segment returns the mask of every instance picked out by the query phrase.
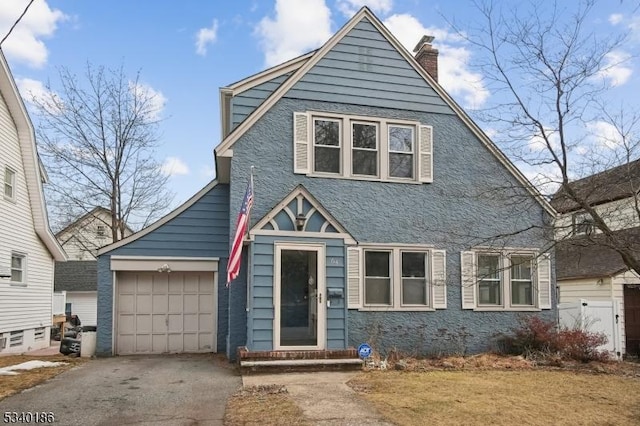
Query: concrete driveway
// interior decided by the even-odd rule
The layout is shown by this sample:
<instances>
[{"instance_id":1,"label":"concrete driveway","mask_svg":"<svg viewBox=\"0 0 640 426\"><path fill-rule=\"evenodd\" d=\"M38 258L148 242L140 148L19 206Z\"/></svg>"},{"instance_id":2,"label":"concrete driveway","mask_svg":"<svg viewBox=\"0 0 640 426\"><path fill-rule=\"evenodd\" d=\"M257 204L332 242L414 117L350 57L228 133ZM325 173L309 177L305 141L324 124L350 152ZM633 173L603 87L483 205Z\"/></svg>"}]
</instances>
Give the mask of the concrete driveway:
<instances>
[{"instance_id":1,"label":"concrete driveway","mask_svg":"<svg viewBox=\"0 0 640 426\"><path fill-rule=\"evenodd\" d=\"M168 355L164 356L129 356L92 360L79 367L64 373L41 385L0 401L0 412L54 412L56 423L64 425L125 425L129 424L144 425L221 425L227 398L241 386L241 377L221 358L215 358L210 355Z\"/></svg>"}]
</instances>

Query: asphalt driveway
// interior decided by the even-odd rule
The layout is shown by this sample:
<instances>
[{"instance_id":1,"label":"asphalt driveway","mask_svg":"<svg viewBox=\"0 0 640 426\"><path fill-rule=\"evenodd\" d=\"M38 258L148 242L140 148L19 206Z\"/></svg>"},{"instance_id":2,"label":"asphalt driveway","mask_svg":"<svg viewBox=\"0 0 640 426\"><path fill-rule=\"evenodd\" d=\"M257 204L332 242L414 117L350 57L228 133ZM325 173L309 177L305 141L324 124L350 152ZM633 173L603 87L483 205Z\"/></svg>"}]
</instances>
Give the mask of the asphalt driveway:
<instances>
[{"instance_id":1,"label":"asphalt driveway","mask_svg":"<svg viewBox=\"0 0 640 426\"><path fill-rule=\"evenodd\" d=\"M137 356L117 357L93 360L64 373L41 385L0 401L0 412L54 412L56 423L64 425L125 425L129 424L144 425L221 425L227 398L241 386L241 378L222 358L215 358L210 355L170 355L164 356Z\"/></svg>"}]
</instances>

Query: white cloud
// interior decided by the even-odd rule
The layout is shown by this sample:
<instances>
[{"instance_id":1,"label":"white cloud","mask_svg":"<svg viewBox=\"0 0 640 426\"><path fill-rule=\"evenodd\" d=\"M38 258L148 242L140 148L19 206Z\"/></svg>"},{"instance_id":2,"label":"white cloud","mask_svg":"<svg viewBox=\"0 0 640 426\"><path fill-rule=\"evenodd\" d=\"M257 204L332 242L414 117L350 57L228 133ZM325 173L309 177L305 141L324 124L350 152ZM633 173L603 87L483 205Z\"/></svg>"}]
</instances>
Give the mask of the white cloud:
<instances>
[{"instance_id":1,"label":"white cloud","mask_svg":"<svg viewBox=\"0 0 640 426\"><path fill-rule=\"evenodd\" d=\"M159 118L168 100L161 92L144 83L138 82L137 84L130 81L129 86L131 93L149 101L150 103L149 108L150 118L155 120Z\"/></svg>"},{"instance_id":2,"label":"white cloud","mask_svg":"<svg viewBox=\"0 0 640 426\"><path fill-rule=\"evenodd\" d=\"M609 23L613 25L616 25L623 21L624 17L624 15L620 14L611 14L608 19Z\"/></svg>"},{"instance_id":3,"label":"white cloud","mask_svg":"<svg viewBox=\"0 0 640 426\"><path fill-rule=\"evenodd\" d=\"M8 37L2 47L4 52L9 58L36 68L44 66L48 57L48 51L43 39L52 36L60 23L68 19L67 15L57 9L52 10L45 0L40 0L33 3L26 14ZM16 0L8 1L0 1L0 39L4 37L12 26L23 12L30 0Z\"/></svg>"},{"instance_id":4,"label":"white cloud","mask_svg":"<svg viewBox=\"0 0 640 426\"><path fill-rule=\"evenodd\" d=\"M31 104L37 103L45 107L49 113L56 114L61 113L61 109L63 102L55 92L50 92L41 81L28 78L17 78L16 81L19 91L24 101Z\"/></svg>"},{"instance_id":5,"label":"white cloud","mask_svg":"<svg viewBox=\"0 0 640 426\"><path fill-rule=\"evenodd\" d=\"M207 52L207 46L212 44L216 42L217 38L218 25L218 21L214 19L211 27L207 28L200 28L196 35L196 53L202 56L206 56Z\"/></svg>"},{"instance_id":6,"label":"white cloud","mask_svg":"<svg viewBox=\"0 0 640 426\"><path fill-rule=\"evenodd\" d=\"M596 145L612 149L613 149L623 146L623 139L619 132L617 131L615 126L607 122L601 121L596 121L594 122L587 123L587 130L590 134L590 137Z\"/></svg>"},{"instance_id":7,"label":"white cloud","mask_svg":"<svg viewBox=\"0 0 640 426\"><path fill-rule=\"evenodd\" d=\"M485 103L490 93L483 83L481 74L472 72L469 68L469 62L472 52L462 43L462 39L456 34L440 28L430 27L424 27L414 16L407 14L394 14L383 22L410 53L422 35L431 35L435 37L434 46L439 50L438 69L439 82L452 96L460 101L466 108L479 108Z\"/></svg>"},{"instance_id":8,"label":"white cloud","mask_svg":"<svg viewBox=\"0 0 640 426\"><path fill-rule=\"evenodd\" d=\"M625 52L619 51L612 51L605 55L605 60L604 69L599 73L604 79L609 80L609 83L614 87L623 85L628 81L632 73L632 69L628 65L632 56Z\"/></svg>"},{"instance_id":9,"label":"white cloud","mask_svg":"<svg viewBox=\"0 0 640 426\"><path fill-rule=\"evenodd\" d=\"M265 56L265 66L273 66L300 55L321 45L331 36L331 28L330 11L323 0L276 0L275 11L275 18L264 17L259 23L255 30L255 34L260 38L260 44Z\"/></svg>"},{"instance_id":10,"label":"white cloud","mask_svg":"<svg viewBox=\"0 0 640 426\"><path fill-rule=\"evenodd\" d=\"M168 176L189 175L190 171L187 165L180 158L176 157L167 157L161 167L161 172Z\"/></svg>"},{"instance_id":11,"label":"white cloud","mask_svg":"<svg viewBox=\"0 0 640 426\"><path fill-rule=\"evenodd\" d=\"M547 143L543 138L541 134L537 133L530 138L528 142L528 146L531 151L536 152L540 152L546 150L548 150ZM556 150L560 148L560 141L558 133L549 128L545 128L545 132L550 144L552 149Z\"/></svg>"},{"instance_id":12,"label":"white cloud","mask_svg":"<svg viewBox=\"0 0 640 426\"><path fill-rule=\"evenodd\" d=\"M387 14L393 9L393 0L338 0L337 4L337 8L348 18L352 17L358 10L364 6L368 6L374 13L381 14Z\"/></svg>"}]
</instances>

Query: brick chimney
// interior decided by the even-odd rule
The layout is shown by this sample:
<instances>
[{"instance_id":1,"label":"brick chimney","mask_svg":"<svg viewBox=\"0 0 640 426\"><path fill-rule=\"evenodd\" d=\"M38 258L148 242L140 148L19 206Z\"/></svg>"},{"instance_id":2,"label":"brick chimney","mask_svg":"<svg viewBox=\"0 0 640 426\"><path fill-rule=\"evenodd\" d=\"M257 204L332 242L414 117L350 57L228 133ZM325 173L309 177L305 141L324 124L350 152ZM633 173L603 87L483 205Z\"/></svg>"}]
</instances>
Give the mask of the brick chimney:
<instances>
[{"instance_id":1,"label":"brick chimney","mask_svg":"<svg viewBox=\"0 0 640 426\"><path fill-rule=\"evenodd\" d=\"M432 76L437 83L438 80L438 50L433 48L432 43L435 37L433 36L424 35L420 40L414 49L415 57L416 60L428 74Z\"/></svg>"}]
</instances>

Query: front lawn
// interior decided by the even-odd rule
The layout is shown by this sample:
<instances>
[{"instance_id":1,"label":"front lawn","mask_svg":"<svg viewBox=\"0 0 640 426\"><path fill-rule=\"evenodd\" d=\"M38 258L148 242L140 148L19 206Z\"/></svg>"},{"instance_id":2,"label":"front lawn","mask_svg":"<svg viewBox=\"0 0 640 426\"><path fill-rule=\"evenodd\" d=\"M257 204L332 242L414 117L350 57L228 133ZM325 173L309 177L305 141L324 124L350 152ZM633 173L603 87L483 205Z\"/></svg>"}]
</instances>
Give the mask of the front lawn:
<instances>
[{"instance_id":1,"label":"front lawn","mask_svg":"<svg viewBox=\"0 0 640 426\"><path fill-rule=\"evenodd\" d=\"M381 414L393 423L403 425L473 424L482 425L575 425L579 424L598 425L640 425L640 378L580 371L554 371L535 369L531 370L501 371L497 370L408 372L402 371L379 371L364 373L354 379L349 383L360 395L373 403Z\"/></svg>"}]
</instances>

